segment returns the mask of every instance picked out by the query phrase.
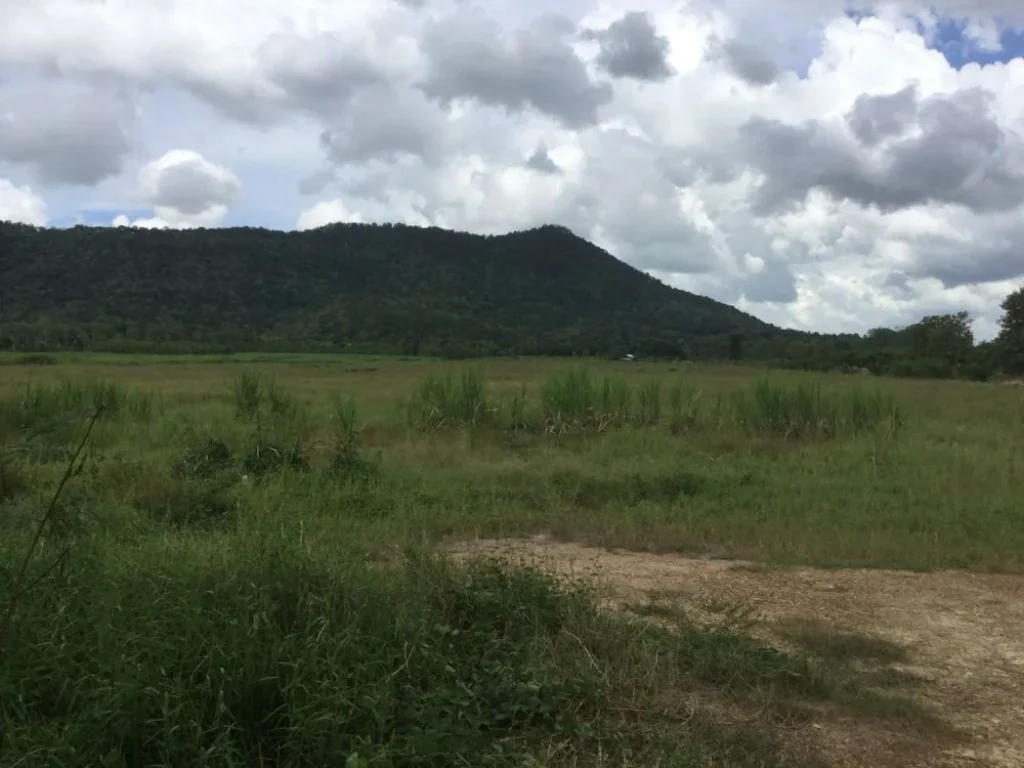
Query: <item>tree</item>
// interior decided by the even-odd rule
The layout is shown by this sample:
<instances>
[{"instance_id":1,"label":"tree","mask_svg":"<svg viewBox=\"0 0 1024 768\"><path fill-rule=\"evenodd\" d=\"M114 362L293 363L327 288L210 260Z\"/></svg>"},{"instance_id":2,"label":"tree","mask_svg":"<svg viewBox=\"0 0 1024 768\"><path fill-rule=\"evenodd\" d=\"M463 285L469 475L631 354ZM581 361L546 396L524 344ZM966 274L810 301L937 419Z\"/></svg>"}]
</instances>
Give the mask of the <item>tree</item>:
<instances>
[{"instance_id":1,"label":"tree","mask_svg":"<svg viewBox=\"0 0 1024 768\"><path fill-rule=\"evenodd\" d=\"M1003 369L1006 373L1017 374L1024 373L1024 285L1005 298L1001 305L1004 313L1000 321L1001 330L997 337L998 355Z\"/></svg>"},{"instance_id":2,"label":"tree","mask_svg":"<svg viewBox=\"0 0 1024 768\"><path fill-rule=\"evenodd\" d=\"M974 337L970 326L972 321L966 310L952 314L936 315L928 316L905 330L910 343L911 355L920 364L933 369L935 374L941 371L948 375L956 374L969 360L974 346Z\"/></svg>"}]
</instances>

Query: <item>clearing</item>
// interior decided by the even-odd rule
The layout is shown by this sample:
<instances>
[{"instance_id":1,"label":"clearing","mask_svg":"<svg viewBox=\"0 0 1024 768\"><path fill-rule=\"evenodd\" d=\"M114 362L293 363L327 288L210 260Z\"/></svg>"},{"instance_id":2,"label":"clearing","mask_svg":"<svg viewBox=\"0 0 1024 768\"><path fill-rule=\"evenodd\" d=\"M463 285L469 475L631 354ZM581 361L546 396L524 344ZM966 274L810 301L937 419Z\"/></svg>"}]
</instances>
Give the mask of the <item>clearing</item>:
<instances>
[{"instance_id":1,"label":"clearing","mask_svg":"<svg viewBox=\"0 0 1024 768\"><path fill-rule=\"evenodd\" d=\"M806 725L811 734L793 736L811 740L842 766L1024 766L1024 614L1024 576L947 571L928 573L874 569L770 568L746 561L705 559L597 549L536 536L530 539L481 539L452 545L455 553L508 557L571 577L595 580L602 585L607 607L658 616L670 613L673 606L693 613L713 601L748 604L756 613L762 638L783 646L797 645L824 655L872 656L866 636L884 639L906 652L893 654L897 669L920 678L922 684L916 695L936 708L941 716L969 738L952 745L854 722Z\"/></svg>"}]
</instances>

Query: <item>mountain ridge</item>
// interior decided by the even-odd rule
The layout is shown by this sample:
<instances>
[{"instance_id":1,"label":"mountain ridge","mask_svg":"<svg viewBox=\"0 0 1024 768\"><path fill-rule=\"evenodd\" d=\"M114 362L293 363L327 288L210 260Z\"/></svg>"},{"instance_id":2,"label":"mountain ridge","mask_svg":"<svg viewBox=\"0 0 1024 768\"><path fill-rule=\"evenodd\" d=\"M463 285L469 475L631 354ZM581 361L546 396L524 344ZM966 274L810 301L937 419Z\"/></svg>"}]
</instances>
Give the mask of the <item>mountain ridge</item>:
<instances>
[{"instance_id":1,"label":"mountain ridge","mask_svg":"<svg viewBox=\"0 0 1024 768\"><path fill-rule=\"evenodd\" d=\"M805 334L780 329L726 304L667 285L557 224L493 235L400 224L332 224L298 233L251 227L180 230L75 226L64 230L0 222L0 348L108 348L117 346L174 350L209 347L241 351L273 348L322 349L468 356L490 354L637 354L661 357L726 355L736 336L796 338Z\"/></svg>"}]
</instances>

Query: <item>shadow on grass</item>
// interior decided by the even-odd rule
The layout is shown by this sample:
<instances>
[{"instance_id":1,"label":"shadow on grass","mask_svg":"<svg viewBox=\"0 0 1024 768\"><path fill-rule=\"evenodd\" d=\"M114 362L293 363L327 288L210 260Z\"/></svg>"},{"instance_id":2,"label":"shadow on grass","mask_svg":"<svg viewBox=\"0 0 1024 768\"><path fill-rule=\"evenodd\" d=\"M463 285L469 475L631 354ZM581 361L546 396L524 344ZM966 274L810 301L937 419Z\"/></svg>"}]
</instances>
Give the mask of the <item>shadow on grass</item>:
<instances>
[{"instance_id":1,"label":"shadow on grass","mask_svg":"<svg viewBox=\"0 0 1024 768\"><path fill-rule=\"evenodd\" d=\"M886 639L810 621L789 622L773 629L797 651L786 651L756 638L752 630L757 624L749 610L723 603L700 606L695 614L671 599L654 599L628 606L628 610L652 625L652 631L669 633L677 637L685 653L678 659L693 682L742 711L750 713L766 728L840 718L882 724L885 728L907 730L952 743L961 736L936 710L912 694L928 680L897 665L910 662L910 649Z\"/></svg>"}]
</instances>

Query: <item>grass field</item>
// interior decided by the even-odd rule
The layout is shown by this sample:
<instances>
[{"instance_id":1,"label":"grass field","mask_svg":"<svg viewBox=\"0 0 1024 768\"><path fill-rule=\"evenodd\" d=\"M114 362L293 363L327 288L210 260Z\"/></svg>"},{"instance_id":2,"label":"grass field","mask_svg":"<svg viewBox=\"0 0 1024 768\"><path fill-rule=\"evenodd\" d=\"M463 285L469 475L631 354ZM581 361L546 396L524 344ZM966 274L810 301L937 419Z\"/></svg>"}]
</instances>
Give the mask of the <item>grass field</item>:
<instances>
[{"instance_id":1,"label":"grass field","mask_svg":"<svg viewBox=\"0 0 1024 768\"><path fill-rule=\"evenodd\" d=\"M894 668L901 653L864 637L803 632L787 651L766 645L734 606L718 606L711 621L649 605L633 616L602 610L593 586L486 559L459 566L435 553L442 542L537 535L596 546L748 560L767 564L1023 572L1024 402L1020 388L1005 385L802 375L736 367L523 360L460 362L322 356L179 359L57 356L55 365L25 365L9 355L0 366L0 765L817 765L828 759L811 743L785 737L791 724L813 717L891 719L910 731L949 735L937 717L906 693ZM102 409L79 457L72 458L98 405Z\"/></svg>"}]
</instances>

